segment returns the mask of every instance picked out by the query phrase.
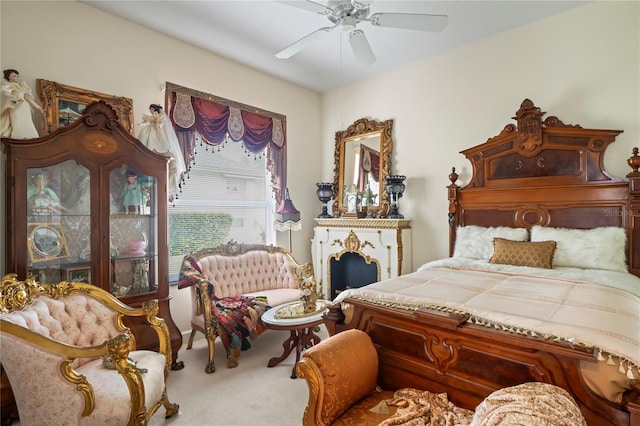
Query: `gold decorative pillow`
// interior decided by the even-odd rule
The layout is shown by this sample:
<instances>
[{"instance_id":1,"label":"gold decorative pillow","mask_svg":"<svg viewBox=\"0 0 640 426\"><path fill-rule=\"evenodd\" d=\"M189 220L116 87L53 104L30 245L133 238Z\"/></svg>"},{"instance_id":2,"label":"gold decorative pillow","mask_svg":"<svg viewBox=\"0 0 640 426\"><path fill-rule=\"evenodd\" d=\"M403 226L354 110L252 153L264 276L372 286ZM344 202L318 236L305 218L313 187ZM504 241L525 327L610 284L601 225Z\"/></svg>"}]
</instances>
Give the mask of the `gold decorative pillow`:
<instances>
[{"instance_id":1,"label":"gold decorative pillow","mask_svg":"<svg viewBox=\"0 0 640 426\"><path fill-rule=\"evenodd\" d=\"M489 262L496 264L507 264L517 266L524 266L551 269L552 265L553 257L557 242L553 241L529 242L515 241L499 238L494 238L494 253Z\"/></svg>"}]
</instances>

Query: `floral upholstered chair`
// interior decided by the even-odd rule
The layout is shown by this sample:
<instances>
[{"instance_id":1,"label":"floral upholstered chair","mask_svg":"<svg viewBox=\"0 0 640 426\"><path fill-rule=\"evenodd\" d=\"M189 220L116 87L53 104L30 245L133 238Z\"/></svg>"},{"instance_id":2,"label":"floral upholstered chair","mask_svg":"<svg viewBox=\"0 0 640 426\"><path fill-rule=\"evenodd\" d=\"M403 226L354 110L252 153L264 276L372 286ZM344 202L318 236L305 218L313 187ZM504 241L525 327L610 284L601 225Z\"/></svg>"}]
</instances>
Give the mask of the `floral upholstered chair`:
<instances>
[{"instance_id":1,"label":"floral upholstered chair","mask_svg":"<svg viewBox=\"0 0 640 426\"><path fill-rule=\"evenodd\" d=\"M145 425L160 406L164 406L167 418L177 413L180 406L168 402L166 381L171 361L171 349L168 329L163 319L159 318L157 300L147 302L140 308L132 308L122 303L109 293L93 285L75 282L61 282L57 284L41 284L31 279L18 281L15 274L5 275L0 284L0 361L6 372L14 394L21 424L28 425L60 424L105 425ZM141 317L158 333L159 351L136 350L135 337L124 324L126 317Z\"/></svg>"}]
</instances>

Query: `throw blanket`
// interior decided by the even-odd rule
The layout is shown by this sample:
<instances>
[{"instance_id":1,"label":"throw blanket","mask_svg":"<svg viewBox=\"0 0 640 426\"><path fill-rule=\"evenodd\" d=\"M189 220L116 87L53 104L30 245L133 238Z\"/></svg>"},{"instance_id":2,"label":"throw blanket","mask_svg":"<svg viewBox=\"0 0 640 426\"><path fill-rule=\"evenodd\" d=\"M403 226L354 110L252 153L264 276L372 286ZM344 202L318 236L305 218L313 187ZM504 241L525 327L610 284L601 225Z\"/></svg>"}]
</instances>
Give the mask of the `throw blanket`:
<instances>
[{"instance_id":1,"label":"throw blanket","mask_svg":"<svg viewBox=\"0 0 640 426\"><path fill-rule=\"evenodd\" d=\"M422 269L416 272L362 287L343 291L333 302L338 302L350 297L400 309L416 310L422 307L451 312L468 313L472 323L516 333L553 340L566 341L570 343L599 349L599 359L611 362L610 354L619 357L619 369L630 381L640 376L637 369L640 364L640 296L635 293L594 282L512 272L440 267Z\"/></svg>"},{"instance_id":2,"label":"throw blanket","mask_svg":"<svg viewBox=\"0 0 640 426\"><path fill-rule=\"evenodd\" d=\"M407 388L398 390L394 394L394 398L386 401L387 405L397 406L398 408L395 414L382 422L377 426L390 426L394 425L417 426L447 426L470 425L474 412L458 407L449 401L446 393L436 394L426 391Z\"/></svg>"},{"instance_id":3,"label":"throw blanket","mask_svg":"<svg viewBox=\"0 0 640 426\"><path fill-rule=\"evenodd\" d=\"M378 426L493 426L518 425L588 426L573 398L564 389L549 384L532 382L497 390L490 395L476 408L475 412L458 407L448 400L446 393L435 394L430 392L407 388L396 391L393 399L385 401L387 405L398 406L395 414L382 422Z\"/></svg>"},{"instance_id":4,"label":"throw blanket","mask_svg":"<svg viewBox=\"0 0 640 426\"><path fill-rule=\"evenodd\" d=\"M489 395L476 409L471 426L526 425L582 426L588 426L574 400L566 390L550 384L532 382L498 390Z\"/></svg>"},{"instance_id":5,"label":"throw blanket","mask_svg":"<svg viewBox=\"0 0 640 426\"><path fill-rule=\"evenodd\" d=\"M229 358L238 350L245 350L251 347L250 340L255 338L257 325L261 316L269 307L264 301L254 297L240 296L217 298L214 293L214 286L202 276L202 272L196 259L188 255L184 260L180 271L178 288L183 289L203 282L207 282L208 295L211 302L212 325L220 336ZM201 291L198 285L197 292Z\"/></svg>"}]
</instances>

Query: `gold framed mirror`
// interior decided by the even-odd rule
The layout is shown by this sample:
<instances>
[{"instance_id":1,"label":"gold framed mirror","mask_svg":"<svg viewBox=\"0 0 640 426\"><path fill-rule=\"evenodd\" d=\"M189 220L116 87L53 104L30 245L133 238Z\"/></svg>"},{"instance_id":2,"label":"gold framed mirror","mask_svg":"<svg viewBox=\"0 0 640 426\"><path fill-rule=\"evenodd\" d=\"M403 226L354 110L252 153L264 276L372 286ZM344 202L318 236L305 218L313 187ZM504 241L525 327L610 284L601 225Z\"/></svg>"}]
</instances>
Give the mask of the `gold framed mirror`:
<instances>
[{"instance_id":1,"label":"gold framed mirror","mask_svg":"<svg viewBox=\"0 0 640 426\"><path fill-rule=\"evenodd\" d=\"M30 261L34 264L41 262L66 258L70 255L67 247L67 243L60 223L54 223L49 222L45 223L28 223L28 248Z\"/></svg>"},{"instance_id":2,"label":"gold framed mirror","mask_svg":"<svg viewBox=\"0 0 640 426\"><path fill-rule=\"evenodd\" d=\"M363 217L360 213L364 211L371 217L382 218L388 216L390 209L389 195L386 193L384 177L390 173L390 166L392 147L392 139L391 135L393 120L387 120L383 122L362 118L357 120L345 130L336 132L335 136L334 171L334 182L333 193L335 201L334 206L334 216L348 216Z\"/></svg>"},{"instance_id":3,"label":"gold framed mirror","mask_svg":"<svg viewBox=\"0 0 640 426\"><path fill-rule=\"evenodd\" d=\"M70 86L43 79L37 79L37 92L46 117L48 132L51 133L60 127L64 127L70 125L80 116L87 105L93 102L103 100L114 109L120 122L129 132L133 134L134 127L133 114L133 101L129 98L113 96Z\"/></svg>"}]
</instances>

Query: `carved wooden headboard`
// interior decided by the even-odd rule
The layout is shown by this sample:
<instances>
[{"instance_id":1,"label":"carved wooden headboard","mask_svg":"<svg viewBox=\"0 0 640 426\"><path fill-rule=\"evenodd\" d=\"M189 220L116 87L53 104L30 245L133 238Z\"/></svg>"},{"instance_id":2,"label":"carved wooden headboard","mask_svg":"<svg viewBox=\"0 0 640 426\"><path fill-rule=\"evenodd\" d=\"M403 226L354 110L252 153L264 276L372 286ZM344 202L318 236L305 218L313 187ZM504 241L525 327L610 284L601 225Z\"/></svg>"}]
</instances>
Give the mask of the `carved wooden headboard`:
<instances>
[{"instance_id":1,"label":"carved wooden headboard","mask_svg":"<svg viewBox=\"0 0 640 426\"><path fill-rule=\"evenodd\" d=\"M637 147L627 161L633 170L627 175L628 181L610 176L603 167L603 157L606 149L622 130L585 129L578 125L566 125L554 115L542 120L545 114L528 99L524 99L514 118L518 124L507 124L501 132L484 143L461 152L471 162L473 173L470 181L463 189L455 185L458 178L454 168L449 177L451 183L448 188L450 237L449 256L453 253L456 227L468 225L525 227L530 228L535 225L587 229L602 226L617 226L626 228L628 239L628 258L630 273L640 276L640 159Z\"/></svg>"}]
</instances>

